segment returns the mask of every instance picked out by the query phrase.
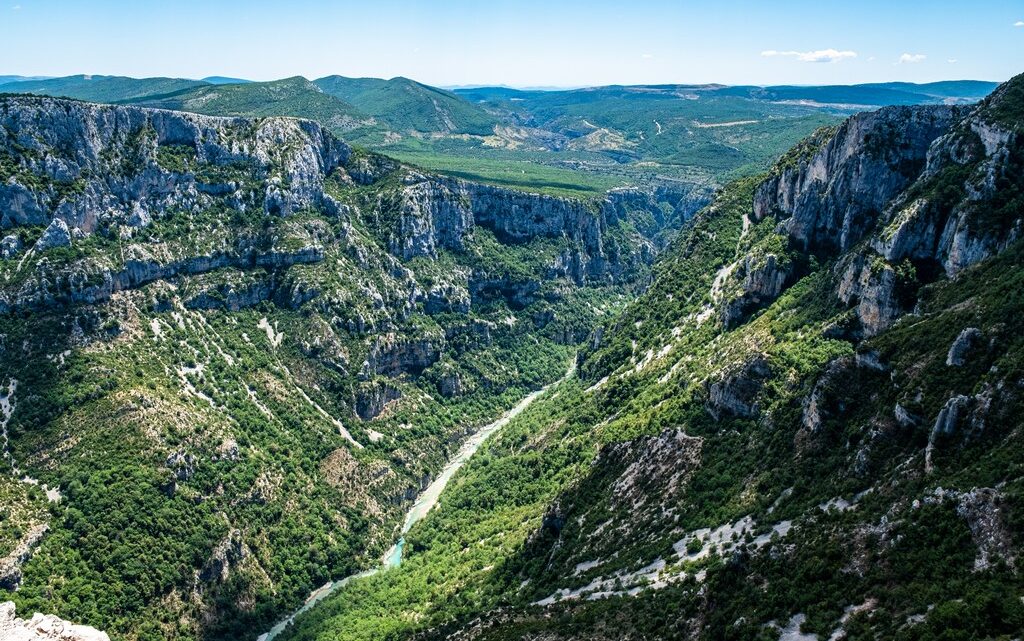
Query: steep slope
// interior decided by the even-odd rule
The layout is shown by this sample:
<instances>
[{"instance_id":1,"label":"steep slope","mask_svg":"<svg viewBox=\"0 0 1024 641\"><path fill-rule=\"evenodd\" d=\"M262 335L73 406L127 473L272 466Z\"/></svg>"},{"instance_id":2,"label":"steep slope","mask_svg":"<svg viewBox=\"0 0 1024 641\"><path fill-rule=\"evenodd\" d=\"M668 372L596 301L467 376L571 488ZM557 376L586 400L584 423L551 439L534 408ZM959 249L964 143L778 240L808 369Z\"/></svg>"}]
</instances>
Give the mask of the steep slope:
<instances>
[{"instance_id":1,"label":"steep slope","mask_svg":"<svg viewBox=\"0 0 1024 641\"><path fill-rule=\"evenodd\" d=\"M326 93L337 97L353 105L364 112L380 119L398 132L407 133L411 131L425 133L492 135L497 120L479 107L452 93L400 77L387 80L368 78L355 79L338 76L329 76L313 82Z\"/></svg>"},{"instance_id":2,"label":"steep slope","mask_svg":"<svg viewBox=\"0 0 1024 641\"><path fill-rule=\"evenodd\" d=\"M403 567L354 584L300 618L285 638L612 639L849 639L1014 638L1024 627L1020 557L1024 544L1024 311L1019 293L1024 285L1024 204L1021 200L1024 76L1009 81L973 110L942 106L882 109L817 133L780 160L768 174L731 184L695 218L657 263L651 288L593 335L579 361L579 373L496 436L451 484L438 509L408 534Z\"/></svg>"},{"instance_id":3,"label":"steep slope","mask_svg":"<svg viewBox=\"0 0 1024 641\"><path fill-rule=\"evenodd\" d=\"M0 594L23 611L40 611L104 630L116 638L165 639L234 638L274 621L318 585L372 564L390 543L401 512L471 432L527 393L562 374L574 345L646 279L662 225L689 217L691 202L672 213L642 194L620 193L585 203L423 174L383 157L355 151L315 122L285 118L228 118L37 97L7 97L0 100L0 398L3 515L16 527L0 536Z\"/></svg>"},{"instance_id":4,"label":"steep slope","mask_svg":"<svg viewBox=\"0 0 1024 641\"><path fill-rule=\"evenodd\" d=\"M94 75L77 75L67 77L20 81L6 84L0 84L0 93L27 93L102 102L130 101L167 93L192 89L206 85L205 81L171 78L149 78L139 79L126 77Z\"/></svg>"}]
</instances>

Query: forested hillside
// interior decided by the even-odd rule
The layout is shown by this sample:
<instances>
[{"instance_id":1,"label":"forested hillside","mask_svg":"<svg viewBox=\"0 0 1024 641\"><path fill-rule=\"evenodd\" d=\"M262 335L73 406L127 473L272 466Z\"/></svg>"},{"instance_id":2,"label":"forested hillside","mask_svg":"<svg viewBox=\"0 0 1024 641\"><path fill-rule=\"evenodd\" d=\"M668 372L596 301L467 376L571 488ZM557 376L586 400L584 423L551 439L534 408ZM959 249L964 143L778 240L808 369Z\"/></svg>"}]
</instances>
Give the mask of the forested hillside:
<instances>
[{"instance_id":1,"label":"forested hillside","mask_svg":"<svg viewBox=\"0 0 1024 641\"><path fill-rule=\"evenodd\" d=\"M853 639L1016 638L1024 627L1024 582L1019 569L1024 529L1024 329L1022 325L1024 190L1024 77L1016 77L975 108L946 106L889 108L858 115L807 138L763 175L732 183L692 220L655 264L653 284L639 299L601 325L578 356L579 372L495 436L454 481L435 512L409 532L403 566L354 583L298 619L287 639Z\"/></svg>"},{"instance_id":2,"label":"forested hillside","mask_svg":"<svg viewBox=\"0 0 1024 641\"><path fill-rule=\"evenodd\" d=\"M670 235L705 201L700 191L655 195L625 190L587 201L532 194L422 173L387 158L354 149L311 120L222 118L40 97L0 98L0 423L2 429L0 600L14 600L20 612L43 611L104 630L117 639L227 639L268 626L324 582L372 565L392 542L403 512L470 433L561 373L595 322L624 306L647 280L651 261Z\"/></svg>"}]
</instances>

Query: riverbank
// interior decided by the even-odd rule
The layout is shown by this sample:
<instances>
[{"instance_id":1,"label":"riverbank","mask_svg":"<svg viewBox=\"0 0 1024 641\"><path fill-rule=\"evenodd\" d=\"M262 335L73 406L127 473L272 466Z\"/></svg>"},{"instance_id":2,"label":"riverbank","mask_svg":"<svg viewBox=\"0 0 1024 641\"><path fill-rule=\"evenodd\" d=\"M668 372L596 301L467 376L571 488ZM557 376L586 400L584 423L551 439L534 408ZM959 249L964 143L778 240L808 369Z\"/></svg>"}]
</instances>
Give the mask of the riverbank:
<instances>
[{"instance_id":1,"label":"riverbank","mask_svg":"<svg viewBox=\"0 0 1024 641\"><path fill-rule=\"evenodd\" d=\"M414 524L423 519L437 503L444 489L455 474L472 456L489 437L499 431L549 389L568 379L575 371L575 358L566 373L558 380L531 393L493 422L481 428L466 440L454 457L450 459L436 479L420 494L407 513L397 541L384 555L379 566L324 585L312 592L302 606L267 632L260 635L256 641L271 641L278 635L300 614L310 609L325 598L351 581L373 575L382 570L398 567L401 563L406 534Z\"/></svg>"}]
</instances>

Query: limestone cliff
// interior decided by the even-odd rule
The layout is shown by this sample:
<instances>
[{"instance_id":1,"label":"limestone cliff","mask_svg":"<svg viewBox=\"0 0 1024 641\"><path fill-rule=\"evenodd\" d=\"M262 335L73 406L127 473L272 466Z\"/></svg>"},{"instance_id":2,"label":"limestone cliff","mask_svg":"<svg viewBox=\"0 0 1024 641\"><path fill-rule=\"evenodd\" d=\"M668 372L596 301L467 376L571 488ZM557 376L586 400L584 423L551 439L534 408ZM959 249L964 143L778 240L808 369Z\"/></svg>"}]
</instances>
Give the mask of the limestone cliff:
<instances>
[{"instance_id":1,"label":"limestone cliff","mask_svg":"<svg viewBox=\"0 0 1024 641\"><path fill-rule=\"evenodd\" d=\"M1023 144L1013 122L998 116L1014 85L1005 85L976 107L928 106L886 108L852 117L837 128L820 131L782 158L754 194L752 221L772 220L792 251L813 253L822 260L846 253L836 267L836 295L855 309L866 336L884 330L913 305L913 282L928 282L940 273L953 277L971 265L993 255L1022 236L1022 215L1019 205ZM734 320L751 299L762 305L778 296L792 273L771 269L767 275L748 269L739 293L728 302L723 317Z\"/></svg>"},{"instance_id":2,"label":"limestone cliff","mask_svg":"<svg viewBox=\"0 0 1024 641\"><path fill-rule=\"evenodd\" d=\"M109 636L105 633L88 626L72 624L55 616L36 613L32 618L27 620L16 617L15 606L13 602L0 603L0 639L7 641L109 641Z\"/></svg>"}]
</instances>

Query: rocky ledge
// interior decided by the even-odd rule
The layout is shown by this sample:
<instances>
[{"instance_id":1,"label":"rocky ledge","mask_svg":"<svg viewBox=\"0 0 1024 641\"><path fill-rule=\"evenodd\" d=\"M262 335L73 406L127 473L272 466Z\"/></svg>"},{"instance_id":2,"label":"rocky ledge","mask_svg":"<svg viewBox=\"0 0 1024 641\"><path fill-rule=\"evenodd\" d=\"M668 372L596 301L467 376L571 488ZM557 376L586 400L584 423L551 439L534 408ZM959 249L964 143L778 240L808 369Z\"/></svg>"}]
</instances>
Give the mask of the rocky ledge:
<instances>
[{"instance_id":1,"label":"rocky ledge","mask_svg":"<svg viewBox=\"0 0 1024 641\"><path fill-rule=\"evenodd\" d=\"M781 159L755 192L751 220L774 219L776 231L793 252L808 252L825 259L843 255L835 268L835 294L842 303L856 310L860 336L875 336L913 308L917 287L940 277L954 278L966 268L996 254L1024 235L1024 218L1017 202L1006 196L1024 189L1024 141L1015 125L999 116L1014 80L975 107L949 106L889 107L851 117L837 128L823 128ZM778 270L772 262L766 275L748 268L738 296L727 302L723 314L727 324L755 301L760 308L778 296L792 273Z\"/></svg>"},{"instance_id":2,"label":"rocky ledge","mask_svg":"<svg viewBox=\"0 0 1024 641\"><path fill-rule=\"evenodd\" d=\"M89 626L71 624L55 616L36 613L32 618L27 620L16 617L16 608L13 602L0 603L0 638L4 641L111 641L106 633Z\"/></svg>"}]
</instances>

